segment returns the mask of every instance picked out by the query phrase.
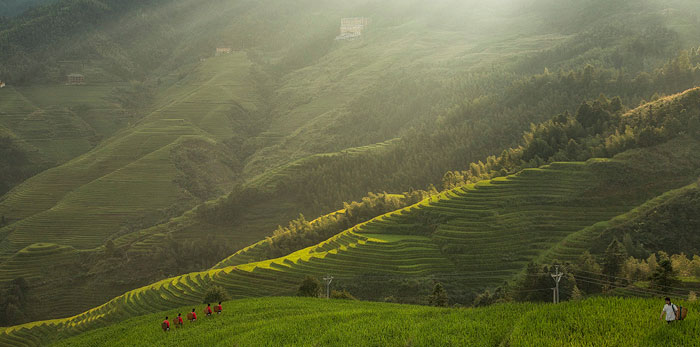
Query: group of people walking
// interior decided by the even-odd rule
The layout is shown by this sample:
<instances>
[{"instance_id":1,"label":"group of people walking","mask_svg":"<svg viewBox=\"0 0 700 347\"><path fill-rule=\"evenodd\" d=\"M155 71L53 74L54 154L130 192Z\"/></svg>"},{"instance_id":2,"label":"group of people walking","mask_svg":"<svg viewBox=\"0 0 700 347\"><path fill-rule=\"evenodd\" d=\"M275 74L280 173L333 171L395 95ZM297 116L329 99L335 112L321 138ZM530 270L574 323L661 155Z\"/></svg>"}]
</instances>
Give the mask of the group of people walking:
<instances>
[{"instance_id":1,"label":"group of people walking","mask_svg":"<svg viewBox=\"0 0 700 347\"><path fill-rule=\"evenodd\" d=\"M222 306L222 302L219 302L217 306L212 307L209 303L203 311L206 316L210 316L214 313L221 314L223 309ZM178 316L172 321L176 328L180 328L183 327L184 323L181 313L178 313ZM171 324L167 315L161 325L164 332L169 332ZM187 318L190 323L197 321L197 315L194 307L192 311L187 314Z\"/></svg>"}]
</instances>

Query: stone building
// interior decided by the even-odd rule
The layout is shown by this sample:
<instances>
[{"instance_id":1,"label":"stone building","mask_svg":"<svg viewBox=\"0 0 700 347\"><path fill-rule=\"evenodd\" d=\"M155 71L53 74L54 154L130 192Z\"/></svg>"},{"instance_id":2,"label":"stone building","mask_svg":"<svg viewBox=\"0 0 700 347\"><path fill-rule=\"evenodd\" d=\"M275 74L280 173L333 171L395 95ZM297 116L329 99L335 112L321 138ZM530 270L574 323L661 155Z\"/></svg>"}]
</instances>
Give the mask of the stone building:
<instances>
[{"instance_id":1,"label":"stone building","mask_svg":"<svg viewBox=\"0 0 700 347\"><path fill-rule=\"evenodd\" d=\"M336 37L337 40L352 39L361 36L363 31L365 30L369 23L369 19L365 17L355 17L351 18L342 18L341 21L340 31L340 35Z\"/></svg>"},{"instance_id":2,"label":"stone building","mask_svg":"<svg viewBox=\"0 0 700 347\"><path fill-rule=\"evenodd\" d=\"M85 79L84 75L80 74L74 74L76 73L72 74L67 75L67 84L72 85L80 85L85 84Z\"/></svg>"},{"instance_id":3,"label":"stone building","mask_svg":"<svg viewBox=\"0 0 700 347\"><path fill-rule=\"evenodd\" d=\"M216 50L216 55L218 56L224 54L230 54L232 51L233 50L229 47L217 47Z\"/></svg>"}]
</instances>

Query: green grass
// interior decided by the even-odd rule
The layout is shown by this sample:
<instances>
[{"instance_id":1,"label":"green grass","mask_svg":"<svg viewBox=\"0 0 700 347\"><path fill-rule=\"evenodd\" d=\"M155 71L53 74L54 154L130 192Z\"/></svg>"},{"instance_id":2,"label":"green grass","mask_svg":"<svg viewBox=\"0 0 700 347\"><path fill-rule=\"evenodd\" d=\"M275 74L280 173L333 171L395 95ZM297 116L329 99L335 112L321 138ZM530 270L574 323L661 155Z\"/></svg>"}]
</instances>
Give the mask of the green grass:
<instances>
[{"instance_id":1,"label":"green grass","mask_svg":"<svg viewBox=\"0 0 700 347\"><path fill-rule=\"evenodd\" d=\"M160 329L160 323L166 315L171 319L179 312L189 312L192 306L186 306L130 319L126 321L56 342L54 346L72 346L197 345L202 344L228 346L487 346L647 346L671 344L687 346L699 346L700 321L697 317L699 304L690 304L689 319L669 326L658 319L662 304L660 300L639 299L595 298L555 305L547 304L502 304L476 309L443 309L419 306L337 300L311 299L281 297L230 301L224 303L224 312L221 316L202 317L195 323L186 322L183 328L164 333ZM203 308L202 304L196 306L199 312Z\"/></svg>"}]
</instances>

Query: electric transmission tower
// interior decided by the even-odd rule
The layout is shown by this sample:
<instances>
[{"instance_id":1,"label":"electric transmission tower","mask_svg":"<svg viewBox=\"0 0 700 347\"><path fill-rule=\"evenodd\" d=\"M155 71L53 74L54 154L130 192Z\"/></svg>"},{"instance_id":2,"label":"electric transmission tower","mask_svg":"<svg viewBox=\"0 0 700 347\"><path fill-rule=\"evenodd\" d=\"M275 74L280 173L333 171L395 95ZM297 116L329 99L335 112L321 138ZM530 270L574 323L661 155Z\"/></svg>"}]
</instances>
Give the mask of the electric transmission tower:
<instances>
[{"instance_id":1,"label":"electric transmission tower","mask_svg":"<svg viewBox=\"0 0 700 347\"><path fill-rule=\"evenodd\" d=\"M559 295L559 283L563 274L564 273L559 273L559 267L557 264L555 267L555 274L550 274L553 279L554 279L555 283L555 288L553 288L554 292L553 294L554 296L553 301L555 304L560 302Z\"/></svg>"},{"instance_id":2,"label":"electric transmission tower","mask_svg":"<svg viewBox=\"0 0 700 347\"><path fill-rule=\"evenodd\" d=\"M326 287L326 297L327 299L330 298L330 285L333 279L333 276L327 275L322 279L325 281Z\"/></svg>"}]
</instances>

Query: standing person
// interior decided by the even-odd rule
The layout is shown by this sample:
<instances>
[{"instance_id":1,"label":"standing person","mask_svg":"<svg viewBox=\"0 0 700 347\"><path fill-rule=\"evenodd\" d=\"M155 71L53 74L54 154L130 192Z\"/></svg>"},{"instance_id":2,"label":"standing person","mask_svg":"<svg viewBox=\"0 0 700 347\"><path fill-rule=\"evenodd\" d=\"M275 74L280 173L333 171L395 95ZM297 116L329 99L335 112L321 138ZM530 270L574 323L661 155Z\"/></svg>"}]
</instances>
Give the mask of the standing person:
<instances>
[{"instance_id":1,"label":"standing person","mask_svg":"<svg viewBox=\"0 0 700 347\"><path fill-rule=\"evenodd\" d=\"M206 316L211 316L212 314L212 309L209 303L208 302L206 309L205 307L205 312Z\"/></svg>"},{"instance_id":2,"label":"standing person","mask_svg":"<svg viewBox=\"0 0 700 347\"><path fill-rule=\"evenodd\" d=\"M188 313L188 321L189 319L191 323L192 322L196 321L197 317L196 314L195 309L194 307L190 313Z\"/></svg>"},{"instance_id":3,"label":"standing person","mask_svg":"<svg viewBox=\"0 0 700 347\"><path fill-rule=\"evenodd\" d=\"M164 321L163 321L161 326L162 326L163 331L166 332L170 330L170 322L168 321L168 317L166 316Z\"/></svg>"},{"instance_id":4,"label":"standing person","mask_svg":"<svg viewBox=\"0 0 700 347\"><path fill-rule=\"evenodd\" d=\"M678 309L676 305L671 303L671 299L668 297L665 298L665 304L662 311L660 318L660 319L664 319L664 313L666 322L670 324L678 318L678 313L679 315Z\"/></svg>"},{"instance_id":5,"label":"standing person","mask_svg":"<svg viewBox=\"0 0 700 347\"><path fill-rule=\"evenodd\" d=\"M175 322L176 326L176 328L181 328L183 325L183 319L180 312L178 315Z\"/></svg>"},{"instance_id":6,"label":"standing person","mask_svg":"<svg viewBox=\"0 0 700 347\"><path fill-rule=\"evenodd\" d=\"M218 314L221 314L222 312L222 303L221 300L215 308L215 312Z\"/></svg>"}]
</instances>

